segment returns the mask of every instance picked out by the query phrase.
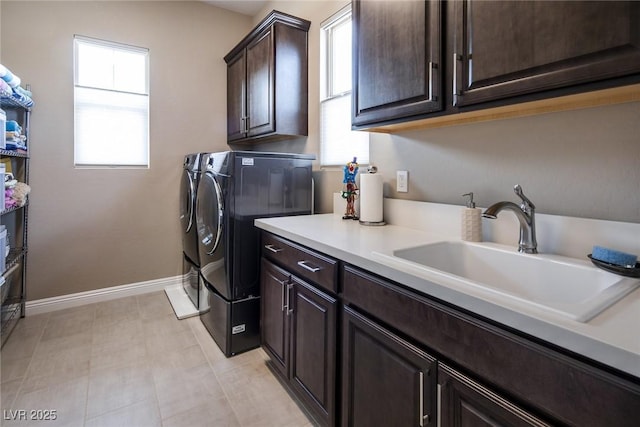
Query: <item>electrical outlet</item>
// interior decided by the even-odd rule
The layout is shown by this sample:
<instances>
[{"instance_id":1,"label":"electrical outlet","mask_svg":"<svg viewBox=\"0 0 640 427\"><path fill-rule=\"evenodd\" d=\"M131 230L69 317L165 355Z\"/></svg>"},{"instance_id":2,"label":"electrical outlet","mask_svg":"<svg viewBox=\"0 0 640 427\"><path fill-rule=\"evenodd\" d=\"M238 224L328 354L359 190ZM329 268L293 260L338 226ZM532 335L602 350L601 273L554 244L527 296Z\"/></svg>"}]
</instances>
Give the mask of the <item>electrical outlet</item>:
<instances>
[{"instance_id":1,"label":"electrical outlet","mask_svg":"<svg viewBox=\"0 0 640 427\"><path fill-rule=\"evenodd\" d=\"M397 192L408 192L408 171L397 171Z\"/></svg>"}]
</instances>

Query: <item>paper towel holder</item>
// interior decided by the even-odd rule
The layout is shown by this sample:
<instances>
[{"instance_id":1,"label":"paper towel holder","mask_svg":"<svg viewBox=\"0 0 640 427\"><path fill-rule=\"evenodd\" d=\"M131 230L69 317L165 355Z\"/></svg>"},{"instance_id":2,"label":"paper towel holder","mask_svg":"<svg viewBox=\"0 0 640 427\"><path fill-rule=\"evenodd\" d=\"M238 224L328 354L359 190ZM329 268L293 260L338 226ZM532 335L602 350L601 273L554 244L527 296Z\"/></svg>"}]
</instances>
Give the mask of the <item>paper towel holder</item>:
<instances>
[{"instance_id":1,"label":"paper towel holder","mask_svg":"<svg viewBox=\"0 0 640 427\"><path fill-rule=\"evenodd\" d=\"M359 222L361 225L370 226L381 226L386 225L386 222L382 221L364 221L360 219ZM374 165L369 165L367 168L367 173L370 174L375 174L377 171L377 167Z\"/></svg>"}]
</instances>

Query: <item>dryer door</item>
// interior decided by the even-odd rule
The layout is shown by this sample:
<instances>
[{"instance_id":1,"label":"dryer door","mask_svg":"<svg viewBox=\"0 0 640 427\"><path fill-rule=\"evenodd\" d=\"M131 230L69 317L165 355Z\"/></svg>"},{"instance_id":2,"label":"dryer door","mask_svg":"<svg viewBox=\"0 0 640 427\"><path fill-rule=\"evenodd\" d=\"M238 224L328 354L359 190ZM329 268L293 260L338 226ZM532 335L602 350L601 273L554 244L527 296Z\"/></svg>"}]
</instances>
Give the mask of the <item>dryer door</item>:
<instances>
[{"instance_id":1,"label":"dryer door","mask_svg":"<svg viewBox=\"0 0 640 427\"><path fill-rule=\"evenodd\" d=\"M180 189L180 219L183 231L185 234L189 232L194 225L194 215L193 208L195 200L196 190L194 178L190 172L184 169L181 180Z\"/></svg>"},{"instance_id":2,"label":"dryer door","mask_svg":"<svg viewBox=\"0 0 640 427\"><path fill-rule=\"evenodd\" d=\"M224 206L222 189L217 177L212 173L208 172L203 174L200 180L197 194L196 211L196 218L198 233L198 243L202 277L224 296L228 298L224 241Z\"/></svg>"}]
</instances>

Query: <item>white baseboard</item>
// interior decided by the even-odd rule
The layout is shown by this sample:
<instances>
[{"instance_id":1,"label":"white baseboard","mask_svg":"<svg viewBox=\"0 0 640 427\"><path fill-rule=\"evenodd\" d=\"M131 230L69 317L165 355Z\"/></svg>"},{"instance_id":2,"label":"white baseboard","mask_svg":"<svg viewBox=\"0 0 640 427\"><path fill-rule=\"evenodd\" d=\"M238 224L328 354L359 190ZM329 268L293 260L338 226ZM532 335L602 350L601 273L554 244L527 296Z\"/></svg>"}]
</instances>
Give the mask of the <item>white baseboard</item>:
<instances>
[{"instance_id":1,"label":"white baseboard","mask_svg":"<svg viewBox=\"0 0 640 427\"><path fill-rule=\"evenodd\" d=\"M26 315L34 315L100 302L157 291L163 291L165 287L180 285L182 282L182 275L178 276L163 278L123 285L89 291L36 300L26 302Z\"/></svg>"}]
</instances>

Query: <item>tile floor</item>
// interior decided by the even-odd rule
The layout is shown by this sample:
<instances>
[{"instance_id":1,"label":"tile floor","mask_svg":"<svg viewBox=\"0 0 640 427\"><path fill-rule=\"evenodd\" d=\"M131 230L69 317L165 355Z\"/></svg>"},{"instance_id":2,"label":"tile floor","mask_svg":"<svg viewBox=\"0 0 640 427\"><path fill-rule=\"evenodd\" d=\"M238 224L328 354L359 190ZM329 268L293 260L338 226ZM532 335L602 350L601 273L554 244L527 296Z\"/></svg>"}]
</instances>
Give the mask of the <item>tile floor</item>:
<instances>
[{"instance_id":1,"label":"tile floor","mask_svg":"<svg viewBox=\"0 0 640 427\"><path fill-rule=\"evenodd\" d=\"M261 348L227 359L212 340L197 317L177 320L163 291L27 317L21 320L0 353L1 373L0 426L84 426L88 427L127 426L143 427L248 426L309 426L313 425L265 365L267 357ZM32 410L56 410L56 421L14 420L17 410L26 410L25 417L30 418Z\"/></svg>"}]
</instances>

